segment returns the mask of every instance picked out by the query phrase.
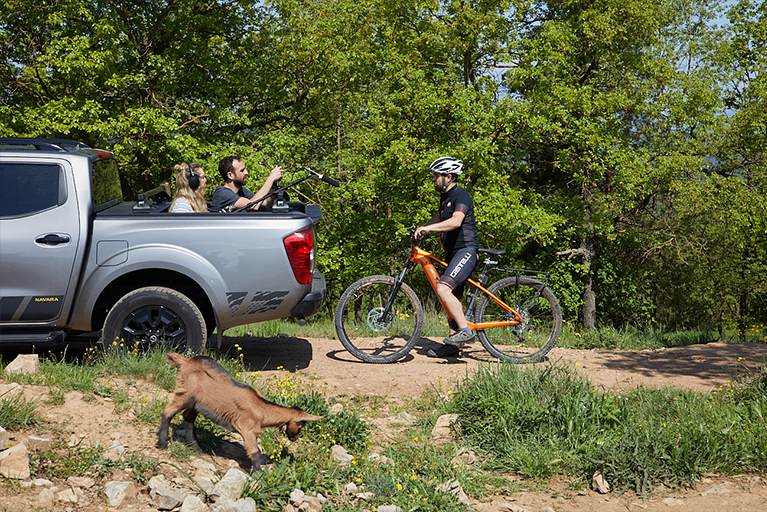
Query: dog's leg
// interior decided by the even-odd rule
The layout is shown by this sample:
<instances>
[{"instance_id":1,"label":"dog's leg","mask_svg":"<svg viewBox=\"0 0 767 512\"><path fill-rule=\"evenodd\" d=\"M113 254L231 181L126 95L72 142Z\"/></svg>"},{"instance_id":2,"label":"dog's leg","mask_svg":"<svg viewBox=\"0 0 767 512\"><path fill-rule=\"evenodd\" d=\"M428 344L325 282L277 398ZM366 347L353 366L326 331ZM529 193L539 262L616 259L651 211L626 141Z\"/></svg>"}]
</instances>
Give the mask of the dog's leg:
<instances>
[{"instance_id":1,"label":"dog's leg","mask_svg":"<svg viewBox=\"0 0 767 512\"><path fill-rule=\"evenodd\" d=\"M196 433L194 423L198 414L194 407L192 407L186 411L183 416L184 420L184 427L186 434L187 443L198 452L202 452Z\"/></svg>"},{"instance_id":2,"label":"dog's leg","mask_svg":"<svg viewBox=\"0 0 767 512\"><path fill-rule=\"evenodd\" d=\"M157 448L166 449L169 441L169 428L171 419L182 410L190 407L187 405L188 399L181 395L176 395L173 400L166 405L163 411L160 427L158 431L158 439L156 445Z\"/></svg>"}]
</instances>

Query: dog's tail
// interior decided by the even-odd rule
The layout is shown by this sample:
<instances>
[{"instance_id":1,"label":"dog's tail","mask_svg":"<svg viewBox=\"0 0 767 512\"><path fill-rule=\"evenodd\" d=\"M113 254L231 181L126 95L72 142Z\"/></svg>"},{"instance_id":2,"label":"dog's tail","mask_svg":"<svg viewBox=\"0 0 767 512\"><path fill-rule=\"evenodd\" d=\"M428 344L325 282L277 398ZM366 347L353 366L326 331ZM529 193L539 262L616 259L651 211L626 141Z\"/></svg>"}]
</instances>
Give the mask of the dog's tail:
<instances>
[{"instance_id":1,"label":"dog's tail","mask_svg":"<svg viewBox=\"0 0 767 512\"><path fill-rule=\"evenodd\" d=\"M179 368L181 364L185 362L186 358L177 353L167 353L165 357L165 362L171 365L176 368Z\"/></svg>"}]
</instances>

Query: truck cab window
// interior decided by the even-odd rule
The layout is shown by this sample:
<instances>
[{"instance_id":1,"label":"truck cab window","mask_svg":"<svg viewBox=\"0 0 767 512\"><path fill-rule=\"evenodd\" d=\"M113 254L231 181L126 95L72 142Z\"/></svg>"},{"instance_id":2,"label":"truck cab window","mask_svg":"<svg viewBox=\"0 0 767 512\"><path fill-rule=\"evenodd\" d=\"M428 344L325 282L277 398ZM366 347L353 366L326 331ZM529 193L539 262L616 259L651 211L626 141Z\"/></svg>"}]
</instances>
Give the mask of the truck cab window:
<instances>
[{"instance_id":1,"label":"truck cab window","mask_svg":"<svg viewBox=\"0 0 767 512\"><path fill-rule=\"evenodd\" d=\"M49 209L62 204L66 203L67 192L62 168L55 164L26 164L4 163L0 165L0 217L11 217L25 215Z\"/></svg>"}]
</instances>

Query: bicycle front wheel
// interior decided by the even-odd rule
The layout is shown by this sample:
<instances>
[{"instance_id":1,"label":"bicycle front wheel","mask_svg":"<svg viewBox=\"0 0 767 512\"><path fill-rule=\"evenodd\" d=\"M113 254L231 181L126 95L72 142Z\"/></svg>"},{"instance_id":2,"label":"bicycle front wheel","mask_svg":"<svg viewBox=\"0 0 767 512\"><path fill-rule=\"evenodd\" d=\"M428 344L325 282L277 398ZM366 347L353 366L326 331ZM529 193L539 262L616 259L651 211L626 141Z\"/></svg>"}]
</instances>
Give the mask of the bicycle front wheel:
<instances>
[{"instance_id":1,"label":"bicycle front wheel","mask_svg":"<svg viewBox=\"0 0 767 512\"><path fill-rule=\"evenodd\" d=\"M371 363L389 363L397 361L408 353L419 338L423 328L424 315L423 308L416 294L410 287L403 283L398 291L388 314L384 315L384 310L395 287L397 280L388 276L369 276L355 282L342 294L337 307L335 317L336 330L340 340L346 349L360 360Z\"/></svg>"},{"instance_id":2,"label":"bicycle front wheel","mask_svg":"<svg viewBox=\"0 0 767 512\"><path fill-rule=\"evenodd\" d=\"M516 363L536 362L544 358L558 340L562 329L562 315L560 305L551 290L542 283L529 277L517 276L502 279L489 286L488 291L519 313L522 317L522 323L516 325L496 327L478 330L477 333L482 344L491 355L504 361ZM478 323L509 320L514 320L514 315L508 312L487 295L483 294L477 305L476 316Z\"/></svg>"}]
</instances>

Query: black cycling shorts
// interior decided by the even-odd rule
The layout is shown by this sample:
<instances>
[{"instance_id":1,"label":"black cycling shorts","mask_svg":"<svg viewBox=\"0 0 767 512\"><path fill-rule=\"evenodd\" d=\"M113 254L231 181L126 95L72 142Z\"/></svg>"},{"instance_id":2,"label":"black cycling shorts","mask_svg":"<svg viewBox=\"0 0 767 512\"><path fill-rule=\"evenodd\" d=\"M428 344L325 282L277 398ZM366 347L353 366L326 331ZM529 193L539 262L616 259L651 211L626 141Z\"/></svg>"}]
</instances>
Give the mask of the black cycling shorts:
<instances>
[{"instance_id":1,"label":"black cycling shorts","mask_svg":"<svg viewBox=\"0 0 767 512\"><path fill-rule=\"evenodd\" d=\"M452 258L448 262L448 266L441 277L440 282L450 287L456 297L461 298L462 296L465 281L469 278L471 273L477 265L478 261L477 249L473 247L468 247L456 251Z\"/></svg>"}]
</instances>

